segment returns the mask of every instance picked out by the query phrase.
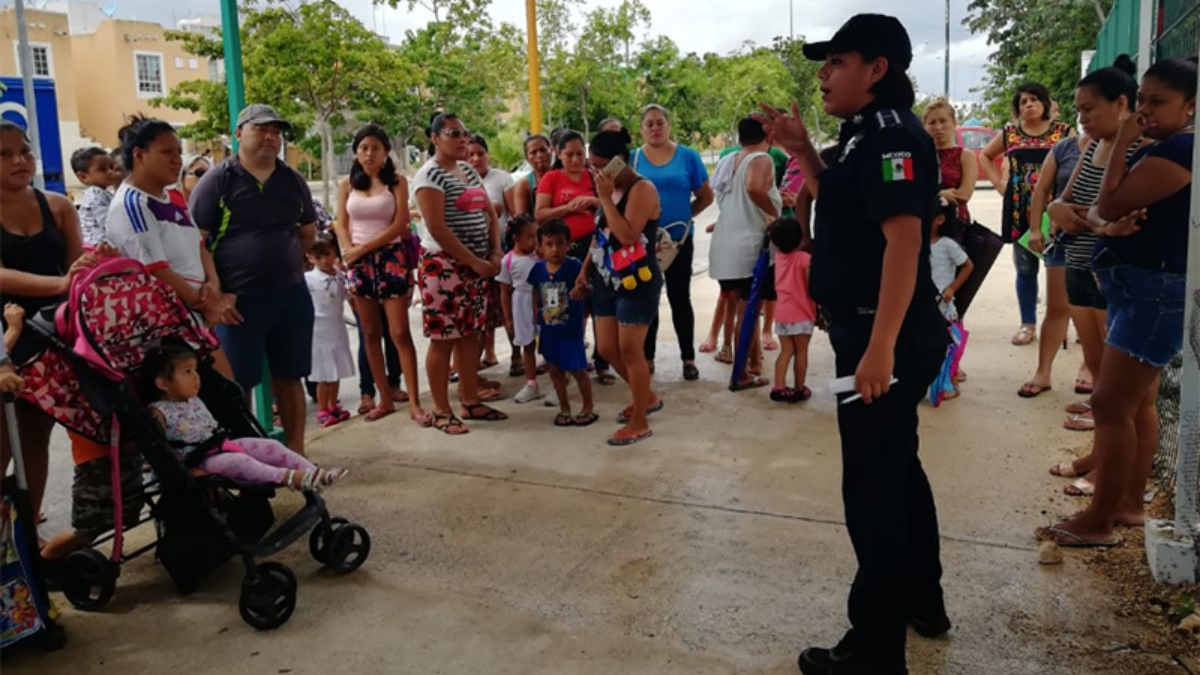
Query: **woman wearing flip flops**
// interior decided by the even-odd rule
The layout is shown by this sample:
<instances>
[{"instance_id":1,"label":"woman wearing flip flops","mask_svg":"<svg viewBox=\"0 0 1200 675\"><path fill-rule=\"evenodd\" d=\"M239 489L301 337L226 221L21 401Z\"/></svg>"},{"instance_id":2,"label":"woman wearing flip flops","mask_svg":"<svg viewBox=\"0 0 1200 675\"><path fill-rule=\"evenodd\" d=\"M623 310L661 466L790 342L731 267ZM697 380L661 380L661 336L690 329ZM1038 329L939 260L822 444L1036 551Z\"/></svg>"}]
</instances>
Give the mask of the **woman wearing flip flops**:
<instances>
[{"instance_id":1,"label":"woman wearing flip flops","mask_svg":"<svg viewBox=\"0 0 1200 675\"><path fill-rule=\"evenodd\" d=\"M1158 423L1155 406L1160 371L1183 347L1187 259L1197 85L1197 61L1176 58L1156 62L1144 73L1136 112L1125 120L1112 144L1096 206L1089 210L1087 226L1099 236L1093 259L1102 290L1109 303L1107 342L1092 401L1096 424L1093 449L1098 468L1094 497L1086 510L1052 527L1037 528L1036 537L1070 547L1107 547L1121 543L1114 531L1116 526L1141 526L1145 518L1143 495L1157 446ZM1125 153L1140 137L1146 140L1128 161Z\"/></svg>"},{"instance_id":2,"label":"woman wearing flip flops","mask_svg":"<svg viewBox=\"0 0 1200 675\"><path fill-rule=\"evenodd\" d=\"M650 324L656 318L664 281L652 248L656 240L661 211L656 187L628 166L630 134L625 130L601 132L590 143L590 167L602 213L595 226L598 234L572 292L573 300L590 293L600 352L630 388L633 402L617 417L621 427L607 441L611 446L627 446L652 436L647 416L663 408L663 401L652 391L649 365L644 356L644 343Z\"/></svg>"},{"instance_id":3,"label":"woman wearing flip flops","mask_svg":"<svg viewBox=\"0 0 1200 675\"><path fill-rule=\"evenodd\" d=\"M355 308L370 370L380 394L380 403L364 415L369 423L395 412L395 393L388 379L382 340L390 339L397 349L409 392L409 415L421 426L428 427L433 420L421 407L416 349L409 329L408 309L411 304L412 275L403 244L411 237L407 180L397 173L390 154L391 146L387 133L377 125L367 124L356 131L351 145L355 158L349 176L339 182L337 218L335 228L346 267L348 286ZM389 330L385 337L383 315Z\"/></svg>"},{"instance_id":4,"label":"woman wearing flip flops","mask_svg":"<svg viewBox=\"0 0 1200 675\"><path fill-rule=\"evenodd\" d=\"M1108 315L1107 302L1097 283L1091 255L1098 238L1086 225L1088 211L1098 199L1106 166L1124 121L1130 116L1137 97L1137 83L1133 76L1134 64L1125 55L1113 66L1097 70L1080 80L1076 93L1076 104L1087 141L1066 190L1049 208L1050 217L1065 230L1062 240L1066 256L1066 284L1070 309L1083 349L1085 363L1090 373L1099 373L1105 356L1104 342ZM1091 432L1095 424L1089 399L1069 404L1066 409L1069 416L1064 425L1069 430ZM1075 461L1069 471L1065 466L1052 467L1051 473L1065 477L1085 476L1094 469L1094 458L1089 455ZM1064 489L1069 496L1084 496L1092 493L1091 475L1087 475ZM1123 150L1127 160L1138 149L1135 141ZM1076 392L1091 393L1077 385Z\"/></svg>"},{"instance_id":5,"label":"woman wearing flip flops","mask_svg":"<svg viewBox=\"0 0 1200 675\"><path fill-rule=\"evenodd\" d=\"M1020 85L1012 98L1012 112L1017 121L1008 124L982 151L979 164L997 191L1004 195L1002 236L1005 243L1015 243L1030 227L1029 215L1032 196L1042 163L1050 150L1059 140L1074 134L1070 126L1055 121L1049 93L1045 86L1037 83ZM1017 273L1016 290L1022 324L1012 339L1012 344L1020 346L1033 342L1036 336L1039 259L1023 247L1013 244L1013 258ZM1007 157L1008 181L1004 181L993 160L1001 155Z\"/></svg>"},{"instance_id":6,"label":"woman wearing flip flops","mask_svg":"<svg viewBox=\"0 0 1200 675\"><path fill-rule=\"evenodd\" d=\"M421 272L424 332L431 341L425 362L434 404L433 427L449 435L463 435L469 430L451 408L448 391L451 354L459 368L459 396L463 418L469 420L498 421L507 419L507 414L481 403L478 373L482 343L478 336L487 328L489 287L499 270L501 251L496 215L479 174L466 162L470 133L453 112L435 115L428 133L435 152L413 179L417 203L425 223Z\"/></svg>"}]
</instances>

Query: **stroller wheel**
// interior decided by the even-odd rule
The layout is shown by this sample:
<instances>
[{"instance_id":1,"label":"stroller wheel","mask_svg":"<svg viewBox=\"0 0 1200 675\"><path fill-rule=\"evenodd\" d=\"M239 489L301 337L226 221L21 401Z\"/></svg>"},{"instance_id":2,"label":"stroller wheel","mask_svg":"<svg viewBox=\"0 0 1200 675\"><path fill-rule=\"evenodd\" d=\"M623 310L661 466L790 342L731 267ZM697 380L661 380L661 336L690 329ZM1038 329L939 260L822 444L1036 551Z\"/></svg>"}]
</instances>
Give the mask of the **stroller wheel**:
<instances>
[{"instance_id":1,"label":"stroller wheel","mask_svg":"<svg viewBox=\"0 0 1200 675\"><path fill-rule=\"evenodd\" d=\"M331 533L338 528L349 523L347 519L340 517L332 517L328 521L322 520L315 525L310 534L309 546L312 557L318 562L324 565L329 565L328 555L329 543Z\"/></svg>"},{"instance_id":2,"label":"stroller wheel","mask_svg":"<svg viewBox=\"0 0 1200 675\"><path fill-rule=\"evenodd\" d=\"M369 533L362 527L355 524L345 524L336 528L330 537L327 554L329 558L328 565L337 572L343 574L351 572L359 568L366 560L369 555L371 543Z\"/></svg>"},{"instance_id":3,"label":"stroller wheel","mask_svg":"<svg viewBox=\"0 0 1200 675\"><path fill-rule=\"evenodd\" d=\"M255 575L246 577L243 582L239 603L239 610L242 618L249 625L260 630L269 630L274 629L286 623L294 611L296 604L296 580L294 574L284 565L272 561L257 565Z\"/></svg>"},{"instance_id":4,"label":"stroller wheel","mask_svg":"<svg viewBox=\"0 0 1200 675\"><path fill-rule=\"evenodd\" d=\"M69 601L75 608L86 611L92 611L100 609L110 600L114 593L119 569L116 565L97 550L88 548L75 551L69 554L65 560L65 570L64 593Z\"/></svg>"}]
</instances>

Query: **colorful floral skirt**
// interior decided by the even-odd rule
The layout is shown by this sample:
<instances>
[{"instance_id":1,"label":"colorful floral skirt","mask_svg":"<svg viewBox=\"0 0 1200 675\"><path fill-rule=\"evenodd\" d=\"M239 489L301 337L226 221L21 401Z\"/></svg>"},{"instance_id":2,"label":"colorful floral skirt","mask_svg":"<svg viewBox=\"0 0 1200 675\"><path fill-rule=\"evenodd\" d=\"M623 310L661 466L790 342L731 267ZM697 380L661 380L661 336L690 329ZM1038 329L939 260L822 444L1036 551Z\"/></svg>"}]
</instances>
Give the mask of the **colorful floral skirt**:
<instances>
[{"instance_id":1,"label":"colorful floral skirt","mask_svg":"<svg viewBox=\"0 0 1200 675\"><path fill-rule=\"evenodd\" d=\"M404 297L409 293L411 284L410 271L406 265L404 252L401 244L387 244L366 254L347 269L347 287L350 294L357 297L381 300Z\"/></svg>"},{"instance_id":2,"label":"colorful floral skirt","mask_svg":"<svg viewBox=\"0 0 1200 675\"><path fill-rule=\"evenodd\" d=\"M441 252L427 252L423 254L420 275L420 281L423 306L423 324L425 336L432 340L454 340L481 333L488 328L492 280L484 279L468 266Z\"/></svg>"}]
</instances>

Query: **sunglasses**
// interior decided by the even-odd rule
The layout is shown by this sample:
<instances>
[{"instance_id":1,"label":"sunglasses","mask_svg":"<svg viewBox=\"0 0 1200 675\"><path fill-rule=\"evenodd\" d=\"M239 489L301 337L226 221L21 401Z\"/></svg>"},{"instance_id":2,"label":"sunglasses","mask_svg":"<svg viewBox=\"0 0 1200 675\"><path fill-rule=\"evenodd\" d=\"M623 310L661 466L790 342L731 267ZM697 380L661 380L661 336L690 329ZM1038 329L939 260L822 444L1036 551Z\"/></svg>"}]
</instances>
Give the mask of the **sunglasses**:
<instances>
[{"instance_id":1,"label":"sunglasses","mask_svg":"<svg viewBox=\"0 0 1200 675\"><path fill-rule=\"evenodd\" d=\"M457 138L468 137L470 136L470 132L468 130L459 128L453 128L440 132L444 135L457 139Z\"/></svg>"},{"instance_id":2,"label":"sunglasses","mask_svg":"<svg viewBox=\"0 0 1200 675\"><path fill-rule=\"evenodd\" d=\"M207 171L207 169L200 168L202 169L197 169L187 172L194 176L198 179L205 175Z\"/></svg>"}]
</instances>

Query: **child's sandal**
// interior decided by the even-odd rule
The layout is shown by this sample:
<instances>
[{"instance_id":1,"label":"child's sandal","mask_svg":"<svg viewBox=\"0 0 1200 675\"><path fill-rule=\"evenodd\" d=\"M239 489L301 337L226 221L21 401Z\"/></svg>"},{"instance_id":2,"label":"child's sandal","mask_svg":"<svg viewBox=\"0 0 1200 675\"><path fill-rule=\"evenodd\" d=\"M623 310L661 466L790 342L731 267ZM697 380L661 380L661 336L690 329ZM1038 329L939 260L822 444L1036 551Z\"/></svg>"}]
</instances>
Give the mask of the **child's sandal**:
<instances>
[{"instance_id":1,"label":"child's sandal","mask_svg":"<svg viewBox=\"0 0 1200 675\"><path fill-rule=\"evenodd\" d=\"M569 413L565 413L559 412L554 419L554 425L557 427L565 427L574 426L575 422L573 416Z\"/></svg>"}]
</instances>

